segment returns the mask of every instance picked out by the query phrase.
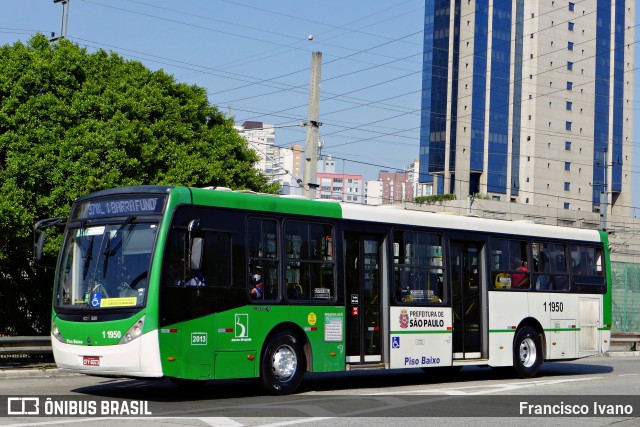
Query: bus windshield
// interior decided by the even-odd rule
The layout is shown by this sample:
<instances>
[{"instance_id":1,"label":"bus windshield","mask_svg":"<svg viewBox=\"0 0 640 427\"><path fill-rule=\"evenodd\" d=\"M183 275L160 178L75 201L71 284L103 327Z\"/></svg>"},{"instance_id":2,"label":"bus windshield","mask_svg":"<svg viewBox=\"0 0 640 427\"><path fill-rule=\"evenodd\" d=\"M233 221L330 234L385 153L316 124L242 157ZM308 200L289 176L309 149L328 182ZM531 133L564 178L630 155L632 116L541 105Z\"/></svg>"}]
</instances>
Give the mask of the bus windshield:
<instances>
[{"instance_id":1,"label":"bus windshield","mask_svg":"<svg viewBox=\"0 0 640 427\"><path fill-rule=\"evenodd\" d=\"M158 225L154 223L138 223L135 216L131 216L122 222L96 225L67 229L65 241L62 250L61 262L54 291L54 303L57 308L100 310L115 308L140 307L144 306L147 292L147 283L152 251L156 236Z\"/></svg>"}]
</instances>

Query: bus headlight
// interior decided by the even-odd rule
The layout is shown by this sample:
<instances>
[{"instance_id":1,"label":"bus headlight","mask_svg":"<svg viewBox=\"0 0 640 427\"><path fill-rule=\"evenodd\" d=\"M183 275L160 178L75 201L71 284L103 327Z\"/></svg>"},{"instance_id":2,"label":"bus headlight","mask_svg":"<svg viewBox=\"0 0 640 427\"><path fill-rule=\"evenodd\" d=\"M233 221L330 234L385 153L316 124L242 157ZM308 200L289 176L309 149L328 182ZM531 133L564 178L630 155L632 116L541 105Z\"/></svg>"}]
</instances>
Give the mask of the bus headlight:
<instances>
[{"instance_id":1,"label":"bus headlight","mask_svg":"<svg viewBox=\"0 0 640 427\"><path fill-rule=\"evenodd\" d=\"M145 316L141 317L125 334L119 342L118 344L125 344L130 342L142 335L143 328Z\"/></svg>"},{"instance_id":2,"label":"bus headlight","mask_svg":"<svg viewBox=\"0 0 640 427\"><path fill-rule=\"evenodd\" d=\"M59 329L56 324L55 319L52 323L52 329L51 331L53 336L59 341L63 343L64 343L64 339L59 330Z\"/></svg>"}]
</instances>

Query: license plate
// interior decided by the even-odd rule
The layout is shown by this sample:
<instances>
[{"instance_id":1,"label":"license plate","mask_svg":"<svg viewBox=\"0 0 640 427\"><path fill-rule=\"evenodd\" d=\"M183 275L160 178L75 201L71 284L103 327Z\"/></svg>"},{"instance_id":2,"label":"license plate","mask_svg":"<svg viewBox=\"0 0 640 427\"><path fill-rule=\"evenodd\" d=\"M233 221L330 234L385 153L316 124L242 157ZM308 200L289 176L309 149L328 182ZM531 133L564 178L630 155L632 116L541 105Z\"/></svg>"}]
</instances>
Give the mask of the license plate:
<instances>
[{"instance_id":1,"label":"license plate","mask_svg":"<svg viewBox=\"0 0 640 427\"><path fill-rule=\"evenodd\" d=\"M100 366L100 357L98 356L83 356L83 365L88 366Z\"/></svg>"}]
</instances>

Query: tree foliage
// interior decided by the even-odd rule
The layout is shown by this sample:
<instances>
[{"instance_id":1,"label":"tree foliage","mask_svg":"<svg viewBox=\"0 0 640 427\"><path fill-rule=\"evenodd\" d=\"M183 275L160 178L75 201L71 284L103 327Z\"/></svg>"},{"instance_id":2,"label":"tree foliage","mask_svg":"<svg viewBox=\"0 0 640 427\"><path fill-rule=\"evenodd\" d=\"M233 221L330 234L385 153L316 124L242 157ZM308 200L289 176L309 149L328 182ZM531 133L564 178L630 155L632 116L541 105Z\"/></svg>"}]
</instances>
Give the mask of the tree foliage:
<instances>
[{"instance_id":1,"label":"tree foliage","mask_svg":"<svg viewBox=\"0 0 640 427\"><path fill-rule=\"evenodd\" d=\"M38 219L68 215L71 203L76 197L105 188L143 184L203 186L221 186L271 192L277 190L252 167L259 158L233 128L233 122L210 104L204 88L175 82L174 78L162 71L153 72L138 62L125 60L117 54L102 51L91 53L66 40L53 45L41 34L24 44L20 42L0 47L0 324L4 324L6 318L26 318L28 322L19 322L18 328L42 329L48 333L48 320L35 319L30 304L50 294L50 283L36 284L41 278L32 266L33 226ZM10 333L30 332L11 329Z\"/></svg>"}]
</instances>

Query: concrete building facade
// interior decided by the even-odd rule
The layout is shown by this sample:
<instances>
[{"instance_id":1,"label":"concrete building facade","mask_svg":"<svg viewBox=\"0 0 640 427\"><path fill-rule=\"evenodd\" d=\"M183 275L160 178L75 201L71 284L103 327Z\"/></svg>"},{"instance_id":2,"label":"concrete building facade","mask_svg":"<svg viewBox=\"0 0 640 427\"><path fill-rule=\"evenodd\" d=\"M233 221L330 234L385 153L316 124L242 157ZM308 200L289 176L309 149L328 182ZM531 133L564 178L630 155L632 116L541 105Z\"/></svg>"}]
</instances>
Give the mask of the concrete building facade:
<instances>
[{"instance_id":1,"label":"concrete building facade","mask_svg":"<svg viewBox=\"0 0 640 427\"><path fill-rule=\"evenodd\" d=\"M247 121L239 126L234 126L241 136L247 140L249 147L255 151L258 155L259 159L254 166L257 170L263 173L268 179L270 183L277 182L283 190L282 194L301 194L300 184L297 181L302 178L302 167L303 150L301 144L295 144L287 148L275 147L275 129L273 125L257 121Z\"/></svg>"},{"instance_id":2,"label":"concrete building facade","mask_svg":"<svg viewBox=\"0 0 640 427\"><path fill-rule=\"evenodd\" d=\"M255 168L269 177L273 176L280 171L281 168L274 153L275 145L275 129L273 125L257 121L245 121L241 126L234 126L241 136L247 140L249 147L257 153L260 159L256 164Z\"/></svg>"},{"instance_id":3,"label":"concrete building facade","mask_svg":"<svg viewBox=\"0 0 640 427\"><path fill-rule=\"evenodd\" d=\"M378 180L382 182L382 204L388 204L399 203L413 200L414 187L412 182L408 178L408 174L405 172L396 172L380 171L379 174Z\"/></svg>"},{"instance_id":4,"label":"concrete building facade","mask_svg":"<svg viewBox=\"0 0 640 427\"><path fill-rule=\"evenodd\" d=\"M316 192L316 199L326 199L352 203L362 204L364 199L364 185L363 176L359 174L342 174L321 172L317 174L317 181L319 186Z\"/></svg>"},{"instance_id":5,"label":"concrete building facade","mask_svg":"<svg viewBox=\"0 0 640 427\"><path fill-rule=\"evenodd\" d=\"M412 183L413 193L413 197L427 196L432 195L432 186L424 183L420 183L420 164L418 159L415 159L412 163L406 164L404 170L407 175L407 180Z\"/></svg>"},{"instance_id":6,"label":"concrete building facade","mask_svg":"<svg viewBox=\"0 0 640 427\"><path fill-rule=\"evenodd\" d=\"M434 194L454 193L459 200L477 192L496 200L577 211L598 212L602 206L611 215L630 216L632 211L631 188L635 2L631 0L606 1L602 0L567 1L563 0L515 1L487 0L425 0L422 108L420 144L420 181L430 187Z\"/></svg>"}]
</instances>

